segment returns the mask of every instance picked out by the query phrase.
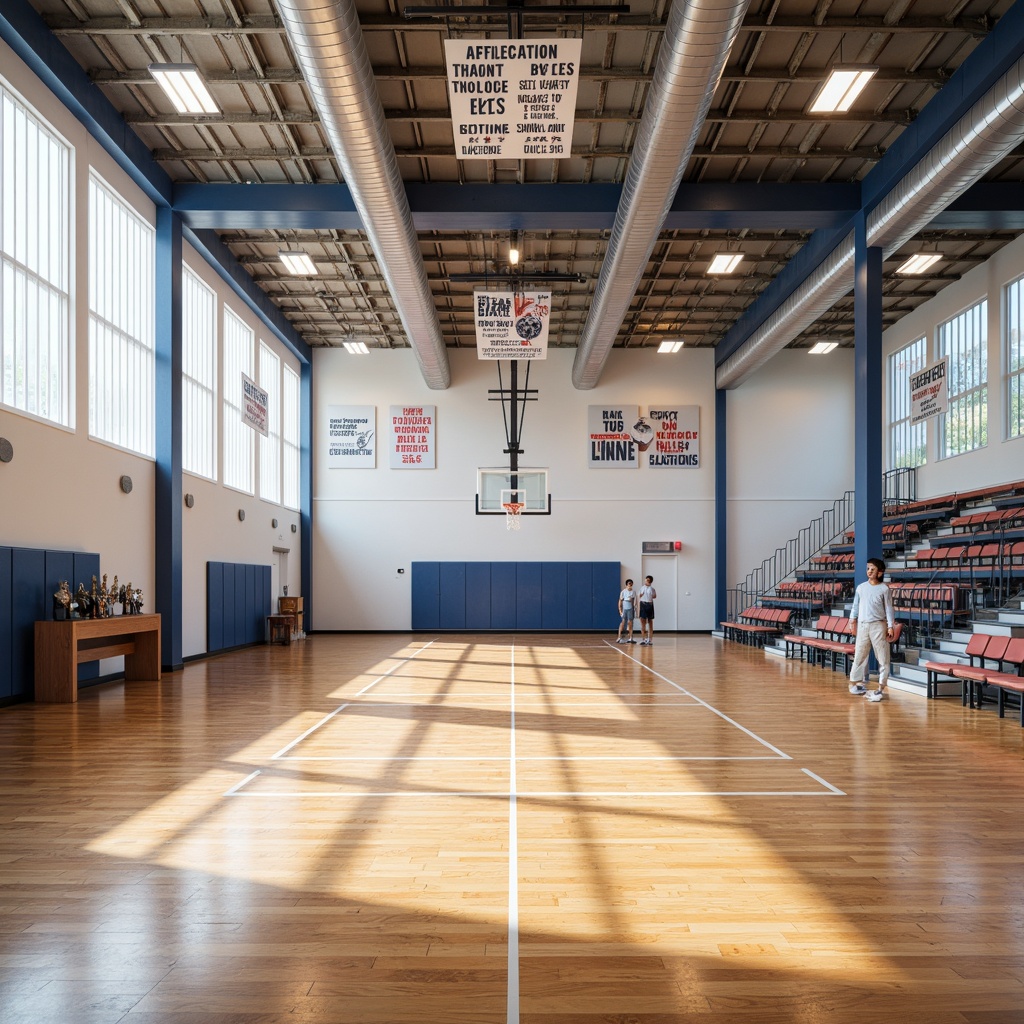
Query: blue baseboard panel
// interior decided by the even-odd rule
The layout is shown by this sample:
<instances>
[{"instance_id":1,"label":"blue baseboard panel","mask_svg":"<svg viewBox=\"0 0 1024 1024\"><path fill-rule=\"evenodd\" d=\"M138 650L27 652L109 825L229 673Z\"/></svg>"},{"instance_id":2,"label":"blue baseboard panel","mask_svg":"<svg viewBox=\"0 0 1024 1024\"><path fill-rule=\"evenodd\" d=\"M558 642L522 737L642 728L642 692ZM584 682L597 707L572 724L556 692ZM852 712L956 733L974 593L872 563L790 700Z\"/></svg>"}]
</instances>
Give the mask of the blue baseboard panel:
<instances>
[{"instance_id":1,"label":"blue baseboard panel","mask_svg":"<svg viewBox=\"0 0 1024 1024\"><path fill-rule=\"evenodd\" d=\"M266 618L272 613L271 584L271 566L258 564L207 562L207 653L264 642Z\"/></svg>"},{"instance_id":2,"label":"blue baseboard panel","mask_svg":"<svg viewBox=\"0 0 1024 1024\"><path fill-rule=\"evenodd\" d=\"M100 579L100 556L95 553L73 552L56 549L34 549L0 546L0 702L32 700L34 695L34 622L52 619L52 597L61 580L67 580L73 592L81 582L89 591L93 575ZM98 678L99 666L96 662L79 665L79 682Z\"/></svg>"},{"instance_id":3,"label":"blue baseboard panel","mask_svg":"<svg viewBox=\"0 0 1024 1024\"><path fill-rule=\"evenodd\" d=\"M621 564L616 562L413 562L411 567L412 629L418 631L476 631L615 630L618 625L617 601L621 586Z\"/></svg>"}]
</instances>

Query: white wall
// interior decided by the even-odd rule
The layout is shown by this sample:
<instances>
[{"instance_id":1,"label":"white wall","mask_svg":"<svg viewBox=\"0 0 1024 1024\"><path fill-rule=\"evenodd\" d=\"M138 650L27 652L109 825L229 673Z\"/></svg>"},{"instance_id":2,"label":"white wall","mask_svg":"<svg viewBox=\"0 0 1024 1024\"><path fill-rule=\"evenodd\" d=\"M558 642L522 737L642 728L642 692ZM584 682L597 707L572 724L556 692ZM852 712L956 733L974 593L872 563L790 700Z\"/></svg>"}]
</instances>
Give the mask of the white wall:
<instances>
[{"instance_id":1,"label":"white wall","mask_svg":"<svg viewBox=\"0 0 1024 1024\"><path fill-rule=\"evenodd\" d=\"M320 630L407 629L410 625L410 562L422 560L602 560L621 561L624 575L640 578L642 540L681 540L684 548L658 573L674 575L655 582L677 590L677 622L658 621L664 629L711 629L713 616L714 550L714 414L713 351L699 348L668 357L652 352L613 352L598 388L579 392L570 385L574 350L556 350L531 367L529 385L540 393L526 408L520 466L550 469L552 516L525 516L520 532L506 531L504 517L475 515L476 470L508 465L500 403L489 401L488 389L498 388L496 364L479 362L474 351L450 351L453 385L442 392L427 389L410 351L373 351L369 356L350 356L335 349L314 352L314 537L313 628ZM698 469L590 469L587 465L587 406L620 403L630 405L700 405L701 465ZM324 445L326 405L375 405L379 445L386 439L390 405L436 405L436 470L389 470L386 451L378 448L375 469L328 469ZM508 387L508 365L503 363L504 383Z\"/></svg>"},{"instance_id":2,"label":"white wall","mask_svg":"<svg viewBox=\"0 0 1024 1024\"><path fill-rule=\"evenodd\" d=\"M771 555L854 486L854 424L853 351L838 349L824 356L811 356L805 351L783 350L755 375L727 395L728 586L735 586Z\"/></svg>"},{"instance_id":3,"label":"white wall","mask_svg":"<svg viewBox=\"0 0 1024 1024\"><path fill-rule=\"evenodd\" d=\"M5 81L73 147L73 289L72 356L75 369L75 386L71 429L65 429L0 407L0 435L10 440L16 450L13 462L0 465L0 543L13 546L46 547L99 552L102 571L143 589L147 611L155 611L155 462L88 437L88 178L90 166L150 223L155 222L154 205L6 45L0 42L0 68ZM209 559L274 565L275 598L285 583L293 594L301 593L299 533L291 533L291 524L299 525L299 514L185 473L182 490L196 495L194 509L183 508L184 657L206 651L206 563ZM217 293L219 325L225 301L289 366L298 371L298 362L187 243L183 259ZM289 548L286 579L276 579L277 548ZM132 476L133 490L127 495L118 487L121 475ZM238 521L238 509L246 510L245 522ZM117 665L102 665L102 672L112 671Z\"/></svg>"},{"instance_id":4,"label":"white wall","mask_svg":"<svg viewBox=\"0 0 1024 1024\"><path fill-rule=\"evenodd\" d=\"M1003 286L1024 274L1024 239L1023 235L1004 247L985 263L975 268L885 332L883 342L885 357L922 337L928 336L930 361L937 358L936 327L983 298L988 297L988 400L988 445L983 449L950 458L939 459L937 420L928 422L928 463L917 470L917 494L921 498L980 488L1024 478L1024 438L1007 439L1006 420L1006 396L1002 377L1005 367L1001 321ZM884 442L888 451L888 436Z\"/></svg>"},{"instance_id":5,"label":"white wall","mask_svg":"<svg viewBox=\"0 0 1024 1024\"><path fill-rule=\"evenodd\" d=\"M183 657L206 652L206 562L214 561L268 564L272 566L272 598L274 608L284 585L289 585L289 594L302 594L300 555L301 526L299 513L259 498L259 450L256 442L256 495L248 495L189 473L183 475L183 493L192 493L195 499L194 507L182 509L182 547L184 604L183 613ZM294 371L299 372L299 361L271 334L188 243L183 246L183 260L217 295L218 339L223 331L223 308L225 304L256 333L256 348L262 340ZM287 576L279 579L278 566L283 549ZM219 437L223 436L223 407L221 403L217 416ZM244 522L238 518L239 510L246 512ZM218 457L218 476L222 471L222 460ZM223 381L222 364L217 378Z\"/></svg>"}]
</instances>

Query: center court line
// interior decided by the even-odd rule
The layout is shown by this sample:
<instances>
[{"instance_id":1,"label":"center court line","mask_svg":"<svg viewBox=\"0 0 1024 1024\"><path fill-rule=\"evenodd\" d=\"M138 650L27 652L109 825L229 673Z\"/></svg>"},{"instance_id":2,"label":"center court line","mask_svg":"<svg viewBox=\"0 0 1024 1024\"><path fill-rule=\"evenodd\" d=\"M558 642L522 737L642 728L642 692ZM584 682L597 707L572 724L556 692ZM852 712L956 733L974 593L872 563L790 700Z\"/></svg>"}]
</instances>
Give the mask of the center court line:
<instances>
[{"instance_id":1,"label":"center court line","mask_svg":"<svg viewBox=\"0 0 1024 1024\"><path fill-rule=\"evenodd\" d=\"M519 926L518 903L518 853L516 747L515 692L515 644L513 639L510 655L510 748L509 752L510 772L508 799L509 803L508 926L507 948L507 1024L519 1024Z\"/></svg>"}]
</instances>

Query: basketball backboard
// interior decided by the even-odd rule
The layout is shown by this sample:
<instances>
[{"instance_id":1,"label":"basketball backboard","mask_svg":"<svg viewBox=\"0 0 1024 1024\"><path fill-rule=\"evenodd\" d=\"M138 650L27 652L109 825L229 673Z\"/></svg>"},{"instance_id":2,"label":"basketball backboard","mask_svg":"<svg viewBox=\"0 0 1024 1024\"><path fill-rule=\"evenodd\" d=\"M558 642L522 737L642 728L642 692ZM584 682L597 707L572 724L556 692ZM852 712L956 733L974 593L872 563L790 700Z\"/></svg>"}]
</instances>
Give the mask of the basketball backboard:
<instances>
[{"instance_id":1,"label":"basketball backboard","mask_svg":"<svg viewBox=\"0 0 1024 1024\"><path fill-rule=\"evenodd\" d=\"M506 515L505 504L511 502L523 503L522 514L551 515L551 500L548 485L548 469L521 468L514 474L506 468L478 468L477 475L476 510L477 515Z\"/></svg>"}]
</instances>

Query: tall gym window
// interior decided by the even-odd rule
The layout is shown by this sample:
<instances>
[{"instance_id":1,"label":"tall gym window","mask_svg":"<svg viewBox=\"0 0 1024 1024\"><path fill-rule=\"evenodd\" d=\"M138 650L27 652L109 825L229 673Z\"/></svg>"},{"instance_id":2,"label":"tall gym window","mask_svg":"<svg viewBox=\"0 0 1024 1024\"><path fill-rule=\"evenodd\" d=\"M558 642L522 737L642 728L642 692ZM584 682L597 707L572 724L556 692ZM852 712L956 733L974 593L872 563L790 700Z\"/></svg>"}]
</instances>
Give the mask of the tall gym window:
<instances>
[{"instance_id":1,"label":"tall gym window","mask_svg":"<svg viewBox=\"0 0 1024 1024\"><path fill-rule=\"evenodd\" d=\"M918 467L927 463L927 445L926 422L911 424L910 376L924 368L927 362L927 339L922 337L889 356L888 376L889 469Z\"/></svg>"},{"instance_id":2,"label":"tall gym window","mask_svg":"<svg viewBox=\"0 0 1024 1024\"><path fill-rule=\"evenodd\" d=\"M259 385L267 394L267 436L259 437L260 461L259 491L261 499L279 504L281 500L281 447L280 424L281 420L280 383L280 358L261 341L259 359Z\"/></svg>"},{"instance_id":3,"label":"tall gym window","mask_svg":"<svg viewBox=\"0 0 1024 1024\"><path fill-rule=\"evenodd\" d=\"M979 449L987 444L987 299L978 303L938 327L939 356L949 356L948 389L949 401L948 412L939 416L941 436L941 452L948 457Z\"/></svg>"},{"instance_id":4,"label":"tall gym window","mask_svg":"<svg viewBox=\"0 0 1024 1024\"><path fill-rule=\"evenodd\" d=\"M1005 343L1007 430L1007 437L1012 438L1024 437L1024 278L1019 278L1005 288Z\"/></svg>"},{"instance_id":5,"label":"tall gym window","mask_svg":"<svg viewBox=\"0 0 1024 1024\"><path fill-rule=\"evenodd\" d=\"M254 431L242 419L243 405L242 374L254 379L253 366L254 332L248 327L229 309L225 307L224 316L223 351L224 364L222 390L223 398L223 449L224 485L250 494L254 494Z\"/></svg>"},{"instance_id":6,"label":"tall gym window","mask_svg":"<svg viewBox=\"0 0 1024 1024\"><path fill-rule=\"evenodd\" d=\"M0 403L68 427L71 423L70 348L70 148L0 83L0 315Z\"/></svg>"},{"instance_id":7,"label":"tall gym window","mask_svg":"<svg viewBox=\"0 0 1024 1024\"><path fill-rule=\"evenodd\" d=\"M182 274L182 469L212 480L216 478L216 367L217 355L216 332L216 295L185 265Z\"/></svg>"},{"instance_id":8,"label":"tall gym window","mask_svg":"<svg viewBox=\"0 0 1024 1024\"><path fill-rule=\"evenodd\" d=\"M143 455L154 456L154 370L155 329L154 296L154 229L96 177L91 174L89 185L89 429L92 436Z\"/></svg>"},{"instance_id":9,"label":"tall gym window","mask_svg":"<svg viewBox=\"0 0 1024 1024\"><path fill-rule=\"evenodd\" d=\"M282 465L283 503L285 507L296 510L300 509L300 376L286 364L283 368L282 409Z\"/></svg>"}]
</instances>

